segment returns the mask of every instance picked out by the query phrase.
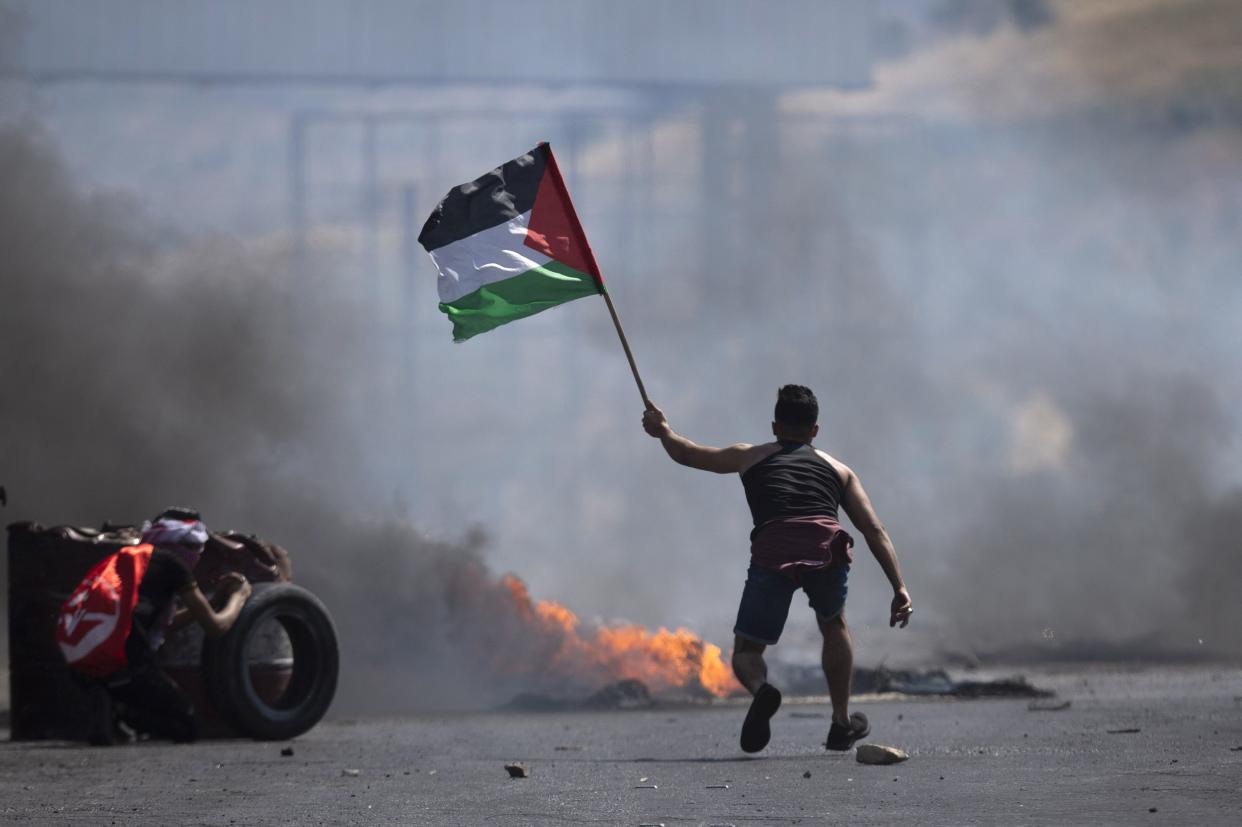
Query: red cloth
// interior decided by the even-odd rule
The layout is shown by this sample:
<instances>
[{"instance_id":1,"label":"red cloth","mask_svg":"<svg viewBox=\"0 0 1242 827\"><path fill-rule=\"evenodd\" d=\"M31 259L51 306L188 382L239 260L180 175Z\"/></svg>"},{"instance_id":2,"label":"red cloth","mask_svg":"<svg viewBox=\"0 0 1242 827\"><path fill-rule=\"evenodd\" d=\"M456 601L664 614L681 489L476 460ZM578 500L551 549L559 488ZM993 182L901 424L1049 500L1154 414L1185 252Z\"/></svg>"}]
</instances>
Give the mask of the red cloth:
<instances>
[{"instance_id":1,"label":"red cloth","mask_svg":"<svg viewBox=\"0 0 1242 827\"><path fill-rule=\"evenodd\" d=\"M62 606L55 635L59 648L70 666L88 675L105 676L125 667L127 663L125 644L131 630L133 609L136 603L139 585L146 571L153 549L149 543L123 548L98 563L86 576Z\"/></svg>"},{"instance_id":2,"label":"red cloth","mask_svg":"<svg viewBox=\"0 0 1242 827\"><path fill-rule=\"evenodd\" d=\"M754 537L751 548L752 561L762 568L793 575L800 571L825 568L830 565L848 565L853 559L851 549L854 539L831 517L813 517L801 516L775 520L763 526Z\"/></svg>"}]
</instances>

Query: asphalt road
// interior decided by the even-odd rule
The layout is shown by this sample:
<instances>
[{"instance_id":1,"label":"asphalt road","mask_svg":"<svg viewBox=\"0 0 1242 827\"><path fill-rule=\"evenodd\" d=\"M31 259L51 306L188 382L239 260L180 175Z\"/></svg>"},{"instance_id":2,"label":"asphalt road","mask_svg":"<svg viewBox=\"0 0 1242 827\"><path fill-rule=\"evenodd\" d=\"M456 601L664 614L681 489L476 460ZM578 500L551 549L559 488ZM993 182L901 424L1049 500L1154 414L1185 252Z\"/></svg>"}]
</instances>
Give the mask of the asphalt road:
<instances>
[{"instance_id":1,"label":"asphalt road","mask_svg":"<svg viewBox=\"0 0 1242 827\"><path fill-rule=\"evenodd\" d=\"M824 702L787 702L775 720L773 742L759 757L744 756L735 745L744 707L726 705L598 713L491 713L329 721L291 744L233 741L181 746L148 743L103 749L59 743L0 743L0 822L17 824L302 825L326 824L511 825L606 824L610 825L933 824L1242 824L1242 667L1185 669L1081 669L1031 675L1033 682L1056 690L1073 705L1064 711L1030 711L1026 700L951 701L874 698L855 703L872 718L873 742L900 746L913 756L907 763L889 767L860 766L850 754L828 754L821 748L829 718ZM513 760L526 763L531 777L511 780L503 765Z\"/></svg>"}]
</instances>

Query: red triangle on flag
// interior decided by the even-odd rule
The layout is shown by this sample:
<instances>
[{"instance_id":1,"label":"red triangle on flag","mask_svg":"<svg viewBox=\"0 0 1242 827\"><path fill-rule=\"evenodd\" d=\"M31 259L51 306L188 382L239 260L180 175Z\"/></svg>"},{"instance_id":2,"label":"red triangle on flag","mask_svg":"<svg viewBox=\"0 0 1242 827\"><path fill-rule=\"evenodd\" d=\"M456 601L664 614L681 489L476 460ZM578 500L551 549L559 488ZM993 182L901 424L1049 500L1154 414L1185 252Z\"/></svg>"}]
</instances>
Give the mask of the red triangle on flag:
<instances>
[{"instance_id":1,"label":"red triangle on flag","mask_svg":"<svg viewBox=\"0 0 1242 827\"><path fill-rule=\"evenodd\" d=\"M575 270L592 276L602 285L602 276L597 267L549 147L547 167L540 183L529 221L525 245Z\"/></svg>"}]
</instances>

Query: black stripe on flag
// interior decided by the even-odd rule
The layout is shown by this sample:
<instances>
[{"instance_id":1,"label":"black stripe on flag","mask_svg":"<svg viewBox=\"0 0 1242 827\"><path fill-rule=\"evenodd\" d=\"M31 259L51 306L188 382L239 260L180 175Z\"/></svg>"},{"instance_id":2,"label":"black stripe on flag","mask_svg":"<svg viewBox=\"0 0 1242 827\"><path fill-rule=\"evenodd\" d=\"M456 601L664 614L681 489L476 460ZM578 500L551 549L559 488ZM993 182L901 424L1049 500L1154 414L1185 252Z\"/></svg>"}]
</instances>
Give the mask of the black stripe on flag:
<instances>
[{"instance_id":1,"label":"black stripe on flag","mask_svg":"<svg viewBox=\"0 0 1242 827\"><path fill-rule=\"evenodd\" d=\"M503 224L532 209L545 171L548 148L547 143L541 143L528 153L505 163L473 181L451 189L428 218L418 238L419 243L429 252L489 228Z\"/></svg>"}]
</instances>

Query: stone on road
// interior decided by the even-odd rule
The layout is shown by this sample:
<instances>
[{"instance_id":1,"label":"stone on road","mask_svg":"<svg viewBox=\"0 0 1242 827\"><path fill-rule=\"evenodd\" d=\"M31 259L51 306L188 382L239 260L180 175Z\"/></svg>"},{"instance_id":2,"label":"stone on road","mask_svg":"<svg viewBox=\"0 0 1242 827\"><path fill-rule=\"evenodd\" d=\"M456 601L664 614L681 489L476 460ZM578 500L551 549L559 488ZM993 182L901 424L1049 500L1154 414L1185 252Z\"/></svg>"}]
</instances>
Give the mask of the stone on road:
<instances>
[{"instance_id":1,"label":"stone on road","mask_svg":"<svg viewBox=\"0 0 1242 827\"><path fill-rule=\"evenodd\" d=\"M873 765L886 765L899 763L909 759L909 755L899 748L888 746L867 743L858 745L856 749L856 759L858 763Z\"/></svg>"}]
</instances>

